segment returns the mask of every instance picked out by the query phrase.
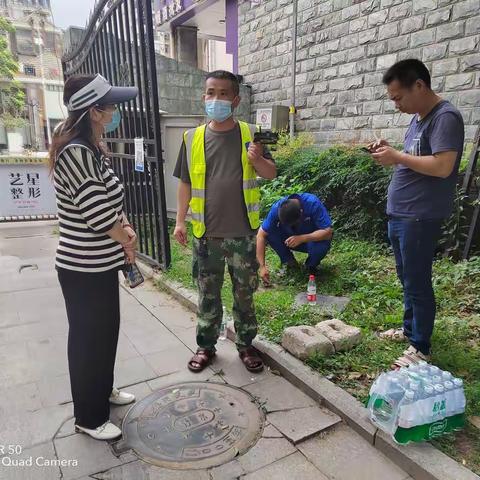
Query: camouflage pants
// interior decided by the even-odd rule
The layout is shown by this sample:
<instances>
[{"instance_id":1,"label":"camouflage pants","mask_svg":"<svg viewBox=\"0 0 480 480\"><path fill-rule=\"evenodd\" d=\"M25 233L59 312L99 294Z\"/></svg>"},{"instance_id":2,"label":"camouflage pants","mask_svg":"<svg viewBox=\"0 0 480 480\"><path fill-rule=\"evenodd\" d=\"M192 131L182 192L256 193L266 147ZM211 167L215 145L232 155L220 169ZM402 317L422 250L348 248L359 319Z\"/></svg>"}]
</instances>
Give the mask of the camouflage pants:
<instances>
[{"instance_id":1,"label":"camouflage pants","mask_svg":"<svg viewBox=\"0 0 480 480\"><path fill-rule=\"evenodd\" d=\"M253 295L258 286L258 263L256 257L256 236L229 239L213 238L194 238L193 245L193 276L197 283L199 292L199 308L197 330L197 343L200 348L214 349L219 336L219 332L223 313L222 306L221 291L223 285L226 261L231 279L234 300L233 311L234 323L237 336L237 348L241 349L250 346L257 333L257 325L254 306Z\"/></svg>"}]
</instances>

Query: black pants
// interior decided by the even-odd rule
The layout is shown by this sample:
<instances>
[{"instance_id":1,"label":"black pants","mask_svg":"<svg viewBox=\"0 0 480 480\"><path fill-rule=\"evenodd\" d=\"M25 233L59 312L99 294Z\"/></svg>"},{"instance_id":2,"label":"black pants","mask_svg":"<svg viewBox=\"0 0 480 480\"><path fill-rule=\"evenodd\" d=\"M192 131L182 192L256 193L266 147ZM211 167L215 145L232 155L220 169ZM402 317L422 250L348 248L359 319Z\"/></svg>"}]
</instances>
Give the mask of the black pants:
<instances>
[{"instance_id":1,"label":"black pants","mask_svg":"<svg viewBox=\"0 0 480 480\"><path fill-rule=\"evenodd\" d=\"M110 407L109 400L113 385L114 366L118 341L120 318L118 274L116 270L98 273L87 273L58 269L58 276L65 301L69 325L68 346L68 357L71 387L74 409L75 423L83 427L94 429L109 420Z\"/></svg>"}]
</instances>

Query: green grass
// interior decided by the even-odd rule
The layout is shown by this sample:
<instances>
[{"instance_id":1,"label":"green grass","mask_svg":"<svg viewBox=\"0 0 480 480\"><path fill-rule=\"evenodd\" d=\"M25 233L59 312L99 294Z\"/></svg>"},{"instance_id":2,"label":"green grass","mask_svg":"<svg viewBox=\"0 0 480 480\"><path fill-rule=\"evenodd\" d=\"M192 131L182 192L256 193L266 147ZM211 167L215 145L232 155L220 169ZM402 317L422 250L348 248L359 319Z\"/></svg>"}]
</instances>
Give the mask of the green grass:
<instances>
[{"instance_id":1,"label":"green grass","mask_svg":"<svg viewBox=\"0 0 480 480\"><path fill-rule=\"evenodd\" d=\"M350 296L352 301L338 317L347 323L362 328L363 339L360 345L348 352L336 354L330 357L314 356L308 359L307 363L322 374L344 388L361 401L365 400L372 381L382 370L387 370L394 359L400 355L405 345L380 340L376 334L380 331L401 325L402 311L402 296L401 287L397 279L392 255L387 247L337 236L330 253L323 262L317 281L317 292L321 294ZM464 379L467 398L467 415L480 415L480 256L467 262L454 263L450 260L443 258L436 261L434 267L434 279L438 308L436 325L432 341L432 362ZM271 341L280 342L284 328L295 325L314 324L323 319L321 315L307 306L299 309L293 307L295 295L306 288L307 276L301 272L282 282L277 276L278 260L270 249L267 253L267 261L271 269L275 288L259 290L255 296L256 307L260 333ZM445 437L434 443L438 448L465 464L476 473L480 473L480 443L478 431L469 426L465 431ZM193 288L191 277L191 251L172 241L172 266L165 276ZM229 310L232 304L231 284L227 274L222 296ZM298 260L302 261L306 255L298 254Z\"/></svg>"}]
</instances>

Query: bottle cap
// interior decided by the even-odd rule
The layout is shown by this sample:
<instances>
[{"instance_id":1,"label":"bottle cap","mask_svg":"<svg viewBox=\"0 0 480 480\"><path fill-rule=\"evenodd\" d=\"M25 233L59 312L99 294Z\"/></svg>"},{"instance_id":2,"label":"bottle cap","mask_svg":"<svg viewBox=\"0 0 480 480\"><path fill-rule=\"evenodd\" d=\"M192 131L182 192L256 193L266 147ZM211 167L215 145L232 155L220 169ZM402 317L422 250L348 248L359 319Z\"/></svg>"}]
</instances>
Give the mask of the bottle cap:
<instances>
[{"instance_id":1,"label":"bottle cap","mask_svg":"<svg viewBox=\"0 0 480 480\"><path fill-rule=\"evenodd\" d=\"M463 380L460 378L454 378L453 382L455 386L463 386Z\"/></svg>"},{"instance_id":2,"label":"bottle cap","mask_svg":"<svg viewBox=\"0 0 480 480\"><path fill-rule=\"evenodd\" d=\"M442 377L447 380L452 378L453 376L450 372L446 371L442 372Z\"/></svg>"},{"instance_id":3,"label":"bottle cap","mask_svg":"<svg viewBox=\"0 0 480 480\"><path fill-rule=\"evenodd\" d=\"M439 384L441 381L442 380L440 376L438 375L434 375L432 378L433 383L435 384Z\"/></svg>"},{"instance_id":4,"label":"bottle cap","mask_svg":"<svg viewBox=\"0 0 480 480\"><path fill-rule=\"evenodd\" d=\"M415 391L419 389L420 383L421 382L416 381L412 381L411 383L410 381L409 388L410 390Z\"/></svg>"},{"instance_id":5,"label":"bottle cap","mask_svg":"<svg viewBox=\"0 0 480 480\"><path fill-rule=\"evenodd\" d=\"M441 384L438 384L434 385L434 387L435 391L439 393L443 393L444 391L445 390L443 385Z\"/></svg>"},{"instance_id":6,"label":"bottle cap","mask_svg":"<svg viewBox=\"0 0 480 480\"><path fill-rule=\"evenodd\" d=\"M309 274L309 280L315 280L315 275L311 274L310 276Z\"/></svg>"},{"instance_id":7,"label":"bottle cap","mask_svg":"<svg viewBox=\"0 0 480 480\"><path fill-rule=\"evenodd\" d=\"M427 385L424 387L424 391L428 394L432 394L434 390L434 389L431 385Z\"/></svg>"},{"instance_id":8,"label":"bottle cap","mask_svg":"<svg viewBox=\"0 0 480 480\"><path fill-rule=\"evenodd\" d=\"M415 392L411 390L406 390L405 393L405 397L409 399L413 399L415 396Z\"/></svg>"},{"instance_id":9,"label":"bottle cap","mask_svg":"<svg viewBox=\"0 0 480 480\"><path fill-rule=\"evenodd\" d=\"M455 386L454 385L450 380L449 382L448 380L444 382L444 385L445 389L451 389Z\"/></svg>"},{"instance_id":10,"label":"bottle cap","mask_svg":"<svg viewBox=\"0 0 480 480\"><path fill-rule=\"evenodd\" d=\"M428 376L429 374L429 372L427 368L421 368L419 372L422 376Z\"/></svg>"},{"instance_id":11,"label":"bottle cap","mask_svg":"<svg viewBox=\"0 0 480 480\"><path fill-rule=\"evenodd\" d=\"M419 366L421 367L425 367L428 363L424 360L420 360L418 363Z\"/></svg>"},{"instance_id":12,"label":"bottle cap","mask_svg":"<svg viewBox=\"0 0 480 480\"><path fill-rule=\"evenodd\" d=\"M436 374L440 371L439 367L433 365L431 366L430 367L430 371L432 374Z\"/></svg>"}]
</instances>

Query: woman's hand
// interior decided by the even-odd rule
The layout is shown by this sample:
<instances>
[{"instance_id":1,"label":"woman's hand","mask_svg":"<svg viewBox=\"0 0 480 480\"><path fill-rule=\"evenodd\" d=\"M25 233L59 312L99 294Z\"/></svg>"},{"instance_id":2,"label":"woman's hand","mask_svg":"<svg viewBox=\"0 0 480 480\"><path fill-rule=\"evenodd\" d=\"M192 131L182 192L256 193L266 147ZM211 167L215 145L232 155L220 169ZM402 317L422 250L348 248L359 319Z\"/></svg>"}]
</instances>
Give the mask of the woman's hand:
<instances>
[{"instance_id":1,"label":"woman's hand","mask_svg":"<svg viewBox=\"0 0 480 480\"><path fill-rule=\"evenodd\" d=\"M125 232L128 236L129 240L121 245L124 249L127 261L132 264L135 262L137 243L137 235L133 229L129 224L123 227Z\"/></svg>"}]
</instances>

